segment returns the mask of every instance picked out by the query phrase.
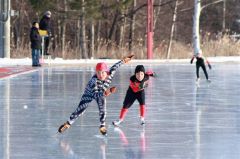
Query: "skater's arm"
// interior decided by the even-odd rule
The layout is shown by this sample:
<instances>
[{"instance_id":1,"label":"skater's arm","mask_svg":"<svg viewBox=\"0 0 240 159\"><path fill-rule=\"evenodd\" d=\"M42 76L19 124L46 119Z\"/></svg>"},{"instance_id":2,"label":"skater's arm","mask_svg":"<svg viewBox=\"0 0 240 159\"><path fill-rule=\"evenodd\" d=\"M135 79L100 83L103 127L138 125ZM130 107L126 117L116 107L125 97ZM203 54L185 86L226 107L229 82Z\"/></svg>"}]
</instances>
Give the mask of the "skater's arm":
<instances>
[{"instance_id":1,"label":"skater's arm","mask_svg":"<svg viewBox=\"0 0 240 159\"><path fill-rule=\"evenodd\" d=\"M195 57L196 56L193 56L190 61L191 65L192 64Z\"/></svg>"},{"instance_id":2,"label":"skater's arm","mask_svg":"<svg viewBox=\"0 0 240 159\"><path fill-rule=\"evenodd\" d=\"M124 58L116 63L110 68L109 72L109 76L112 78L116 72L116 71L121 65L126 63L130 61L133 57L135 55L131 55L124 57Z\"/></svg>"},{"instance_id":3,"label":"skater's arm","mask_svg":"<svg viewBox=\"0 0 240 159\"><path fill-rule=\"evenodd\" d=\"M148 72L144 73L150 77L157 77L157 74L155 72L151 71L146 71Z\"/></svg>"},{"instance_id":4,"label":"skater's arm","mask_svg":"<svg viewBox=\"0 0 240 159\"><path fill-rule=\"evenodd\" d=\"M206 57L203 57L206 62L206 63L208 66L210 70L212 67L210 63Z\"/></svg>"},{"instance_id":5,"label":"skater's arm","mask_svg":"<svg viewBox=\"0 0 240 159\"><path fill-rule=\"evenodd\" d=\"M116 72L119 67L123 64L125 63L121 60L119 61L112 66L109 71L109 76L112 78Z\"/></svg>"}]
</instances>

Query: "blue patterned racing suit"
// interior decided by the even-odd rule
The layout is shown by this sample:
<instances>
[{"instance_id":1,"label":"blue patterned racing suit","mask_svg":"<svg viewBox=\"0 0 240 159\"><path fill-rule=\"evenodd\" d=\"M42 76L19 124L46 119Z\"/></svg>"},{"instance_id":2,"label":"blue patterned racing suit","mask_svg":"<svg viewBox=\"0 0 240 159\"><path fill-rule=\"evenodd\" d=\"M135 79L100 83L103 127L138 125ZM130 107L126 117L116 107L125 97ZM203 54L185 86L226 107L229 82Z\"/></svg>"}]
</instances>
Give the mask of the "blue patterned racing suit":
<instances>
[{"instance_id":1,"label":"blue patterned racing suit","mask_svg":"<svg viewBox=\"0 0 240 159\"><path fill-rule=\"evenodd\" d=\"M124 62L121 60L116 63L110 68L108 77L103 81L99 80L96 75L96 74L92 77L88 83L82 96L79 104L77 108L71 115L69 120L67 121L71 124L73 124L78 117L83 113L88 106L89 103L94 99L96 100L99 110L100 121L100 125L103 126L105 125L106 111L106 97L104 96L104 92L108 89L111 82L116 71Z\"/></svg>"}]
</instances>

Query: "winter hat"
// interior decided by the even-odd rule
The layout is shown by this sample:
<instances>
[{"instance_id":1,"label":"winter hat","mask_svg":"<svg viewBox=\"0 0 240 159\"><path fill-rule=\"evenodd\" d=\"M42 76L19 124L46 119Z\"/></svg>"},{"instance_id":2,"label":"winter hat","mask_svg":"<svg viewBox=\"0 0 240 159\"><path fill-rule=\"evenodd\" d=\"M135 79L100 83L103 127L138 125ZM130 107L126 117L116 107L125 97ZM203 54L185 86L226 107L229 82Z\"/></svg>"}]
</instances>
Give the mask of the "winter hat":
<instances>
[{"instance_id":1,"label":"winter hat","mask_svg":"<svg viewBox=\"0 0 240 159\"><path fill-rule=\"evenodd\" d=\"M51 16L51 12L50 11L46 11L44 14L45 16L50 17Z\"/></svg>"},{"instance_id":2,"label":"winter hat","mask_svg":"<svg viewBox=\"0 0 240 159\"><path fill-rule=\"evenodd\" d=\"M137 65L135 69L135 74L139 72L140 72L140 71L145 73L145 69L143 65Z\"/></svg>"},{"instance_id":3,"label":"winter hat","mask_svg":"<svg viewBox=\"0 0 240 159\"><path fill-rule=\"evenodd\" d=\"M96 71L104 71L108 72L108 67L106 63L102 62L98 63L97 63L96 67Z\"/></svg>"},{"instance_id":4,"label":"winter hat","mask_svg":"<svg viewBox=\"0 0 240 159\"><path fill-rule=\"evenodd\" d=\"M32 26L34 26L39 22L34 21L33 23L32 21Z\"/></svg>"}]
</instances>

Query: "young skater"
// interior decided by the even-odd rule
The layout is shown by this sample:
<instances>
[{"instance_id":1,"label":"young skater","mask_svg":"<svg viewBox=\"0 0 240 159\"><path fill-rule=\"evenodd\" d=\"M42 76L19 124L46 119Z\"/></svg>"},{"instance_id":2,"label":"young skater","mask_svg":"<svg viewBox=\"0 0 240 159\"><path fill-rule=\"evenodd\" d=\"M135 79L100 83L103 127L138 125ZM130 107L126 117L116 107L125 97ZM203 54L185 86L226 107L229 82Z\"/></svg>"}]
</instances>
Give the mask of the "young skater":
<instances>
[{"instance_id":1,"label":"young skater","mask_svg":"<svg viewBox=\"0 0 240 159\"><path fill-rule=\"evenodd\" d=\"M208 82L211 82L208 77L208 74L206 69L205 62L206 62L210 70L211 68L211 66L208 60L203 56L201 50L198 54L193 56L190 62L192 64L195 57L197 61L196 62L196 73L197 77L196 82L198 85L200 80L199 75L199 68L201 67L204 72L206 79Z\"/></svg>"},{"instance_id":2,"label":"young skater","mask_svg":"<svg viewBox=\"0 0 240 159\"><path fill-rule=\"evenodd\" d=\"M145 72L145 69L143 65L137 65L135 69L135 73L134 75L130 77L130 84L125 97L123 104L123 106L120 112L119 120L114 121L111 123L115 126L116 126L120 125L123 121L128 110L132 105L136 99L139 102L140 116L141 125L145 124L145 119L144 121L145 113L145 93L144 89L148 86L149 77L151 76L155 76L156 75L152 72Z\"/></svg>"},{"instance_id":3,"label":"young skater","mask_svg":"<svg viewBox=\"0 0 240 159\"><path fill-rule=\"evenodd\" d=\"M106 136L107 130L105 126L106 112L106 96L108 96L116 91L116 88L114 87L109 88L110 83L111 83L115 73L118 68L123 64L128 62L132 59L133 55L129 55L113 65L109 70L106 64L107 63L102 62L97 64L96 67L96 74L92 77L88 83L82 96L79 104L77 108L71 115L69 119L69 120L59 127L58 132L62 133L72 125L76 120L85 110L88 106L88 105L92 100L96 101L98 106L100 119L100 125L99 129L102 134Z\"/></svg>"}]
</instances>

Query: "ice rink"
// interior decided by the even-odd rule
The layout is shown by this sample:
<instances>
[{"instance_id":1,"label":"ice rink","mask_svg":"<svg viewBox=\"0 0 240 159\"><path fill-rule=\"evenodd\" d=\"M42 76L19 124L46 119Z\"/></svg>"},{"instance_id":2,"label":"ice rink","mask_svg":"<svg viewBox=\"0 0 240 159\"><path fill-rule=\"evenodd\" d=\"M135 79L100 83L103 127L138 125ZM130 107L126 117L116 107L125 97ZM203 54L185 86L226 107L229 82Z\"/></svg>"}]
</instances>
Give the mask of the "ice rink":
<instances>
[{"instance_id":1,"label":"ice rink","mask_svg":"<svg viewBox=\"0 0 240 159\"><path fill-rule=\"evenodd\" d=\"M59 126L68 119L77 106L86 84L94 73L94 66L56 67L47 67L39 68L35 71L9 78L0 79L0 159L123 159L240 159L240 63L224 63L215 63L212 70L208 70L209 77L212 81L209 85L206 81L201 69L200 73L201 77L200 87L196 87L195 65L176 63L145 64L146 69L151 69L159 75L155 78L151 78L149 86L146 90L146 125L141 127L139 117L139 107L137 102L130 108L124 122L120 128L115 128L111 125L112 121L118 119L119 114L125 94L129 84L129 77L134 73L135 63L122 66L117 72L111 85L117 87L117 92L107 98L107 118L108 136L104 137L100 135L98 128L99 124L98 109L95 100L91 103L84 114L63 135L55 135Z\"/></svg>"}]
</instances>

